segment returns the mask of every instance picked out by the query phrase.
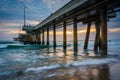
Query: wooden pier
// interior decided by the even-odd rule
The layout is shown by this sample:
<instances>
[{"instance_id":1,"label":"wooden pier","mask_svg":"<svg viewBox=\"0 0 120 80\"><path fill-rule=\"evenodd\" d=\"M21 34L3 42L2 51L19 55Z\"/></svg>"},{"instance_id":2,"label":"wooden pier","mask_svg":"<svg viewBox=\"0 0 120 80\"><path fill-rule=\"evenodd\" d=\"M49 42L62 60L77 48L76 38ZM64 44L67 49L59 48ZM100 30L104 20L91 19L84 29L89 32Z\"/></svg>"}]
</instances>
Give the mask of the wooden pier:
<instances>
[{"instance_id":1,"label":"wooden pier","mask_svg":"<svg viewBox=\"0 0 120 80\"><path fill-rule=\"evenodd\" d=\"M61 8L49 16L44 20L37 25L33 27L28 27L24 26L23 29L24 30L26 31L28 35L32 35L30 36L36 35L36 42L40 44L45 44L44 35L45 37L44 33L47 32L47 40L46 45L49 45L49 31L52 30L53 30L53 48L56 49L56 29L61 28L63 28L63 50L66 51L67 49L67 32L66 26L73 24L73 36L74 48L74 52L78 52L78 41L77 28L77 24L78 22L82 22L83 24L87 24L87 30L84 44L84 48L82 49L87 49L88 45L90 32L91 26L91 24L95 24L96 33L94 46L93 48L96 52L96 50L100 50L101 51L101 55L107 55L107 21L109 21L110 18L115 18L116 12L120 11L120 0L71 0L71 1Z\"/></svg>"}]
</instances>

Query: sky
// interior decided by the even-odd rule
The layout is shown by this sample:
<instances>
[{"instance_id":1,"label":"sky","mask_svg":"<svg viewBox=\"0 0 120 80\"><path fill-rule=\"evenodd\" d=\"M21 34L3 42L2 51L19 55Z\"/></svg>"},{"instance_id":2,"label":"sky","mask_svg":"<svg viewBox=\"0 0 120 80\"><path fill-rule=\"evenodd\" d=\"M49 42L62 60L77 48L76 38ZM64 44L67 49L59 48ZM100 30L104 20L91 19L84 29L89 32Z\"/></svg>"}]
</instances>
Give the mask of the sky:
<instances>
[{"instance_id":1,"label":"sky","mask_svg":"<svg viewBox=\"0 0 120 80\"><path fill-rule=\"evenodd\" d=\"M18 35L18 33L22 32L20 31L23 25L24 13L24 6L25 4L27 8L26 11L26 18L27 24L33 25L37 25L39 23L47 17L63 6L70 1L72 0L0 0L0 40L12 40L14 36L15 37L19 36ZM108 23L108 35L109 39L120 39L120 37L118 37L120 33L120 13L117 13L117 18L111 19L110 20ZM80 39L86 36L85 35L86 30L85 30L87 25L83 25L82 23L78 23L78 35ZM68 26L67 27L68 32L67 30L68 39L72 34L72 25ZM94 25L92 25L91 35L92 37L90 38L94 37L95 32L94 27ZM58 29L57 32L58 32L57 35L62 37L62 29ZM52 31L51 34L52 36Z\"/></svg>"}]
</instances>

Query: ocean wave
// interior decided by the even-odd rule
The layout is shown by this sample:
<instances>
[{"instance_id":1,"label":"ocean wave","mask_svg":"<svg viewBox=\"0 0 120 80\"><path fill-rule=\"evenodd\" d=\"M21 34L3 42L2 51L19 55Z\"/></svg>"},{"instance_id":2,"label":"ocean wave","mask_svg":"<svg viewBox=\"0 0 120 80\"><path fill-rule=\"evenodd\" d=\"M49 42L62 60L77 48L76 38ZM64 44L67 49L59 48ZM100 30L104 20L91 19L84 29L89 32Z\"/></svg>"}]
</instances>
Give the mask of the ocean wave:
<instances>
[{"instance_id":1,"label":"ocean wave","mask_svg":"<svg viewBox=\"0 0 120 80\"><path fill-rule=\"evenodd\" d=\"M7 45L7 47L5 48L12 49L10 48L15 49L16 47L16 49L20 48L25 47L25 45L21 45L19 44L17 45Z\"/></svg>"},{"instance_id":2,"label":"ocean wave","mask_svg":"<svg viewBox=\"0 0 120 80\"><path fill-rule=\"evenodd\" d=\"M118 61L118 59L114 58L104 58L100 59L92 59L80 60L72 62L70 62L63 64L58 64L47 66L40 67L34 68L35 67L27 68L25 71L25 73L30 72L39 73L39 72L51 70L60 68L64 67L65 68L72 67L83 66L90 65L88 66L96 65L100 65L104 64L113 63Z\"/></svg>"},{"instance_id":3,"label":"ocean wave","mask_svg":"<svg viewBox=\"0 0 120 80\"><path fill-rule=\"evenodd\" d=\"M4 63L5 62L4 59L0 59L0 64Z\"/></svg>"},{"instance_id":4,"label":"ocean wave","mask_svg":"<svg viewBox=\"0 0 120 80\"><path fill-rule=\"evenodd\" d=\"M0 72L0 76L6 76L12 74L12 72L10 71L3 71L5 72Z\"/></svg>"},{"instance_id":5,"label":"ocean wave","mask_svg":"<svg viewBox=\"0 0 120 80\"><path fill-rule=\"evenodd\" d=\"M24 72L33 72L37 73L42 71L54 69L60 68L62 66L59 64L55 64L57 65L46 66L34 68L29 68Z\"/></svg>"},{"instance_id":6,"label":"ocean wave","mask_svg":"<svg viewBox=\"0 0 120 80\"><path fill-rule=\"evenodd\" d=\"M0 44L12 44L17 42L9 41L0 41Z\"/></svg>"},{"instance_id":7,"label":"ocean wave","mask_svg":"<svg viewBox=\"0 0 120 80\"><path fill-rule=\"evenodd\" d=\"M20 48L25 47L24 45L16 44L0 44L0 49L16 49Z\"/></svg>"},{"instance_id":8,"label":"ocean wave","mask_svg":"<svg viewBox=\"0 0 120 80\"><path fill-rule=\"evenodd\" d=\"M7 44L0 44L0 50L1 48L5 48L9 45Z\"/></svg>"}]
</instances>

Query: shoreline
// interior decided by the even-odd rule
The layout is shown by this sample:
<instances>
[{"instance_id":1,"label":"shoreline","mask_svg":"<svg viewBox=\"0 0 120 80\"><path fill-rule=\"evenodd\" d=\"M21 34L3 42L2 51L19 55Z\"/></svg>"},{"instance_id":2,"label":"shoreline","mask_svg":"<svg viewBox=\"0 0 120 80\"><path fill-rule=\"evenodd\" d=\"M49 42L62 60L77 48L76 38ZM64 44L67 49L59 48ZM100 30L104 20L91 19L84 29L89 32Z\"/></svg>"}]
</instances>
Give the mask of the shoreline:
<instances>
[{"instance_id":1,"label":"shoreline","mask_svg":"<svg viewBox=\"0 0 120 80\"><path fill-rule=\"evenodd\" d=\"M17 75L10 75L12 76L5 78L7 79L0 78L0 80L120 80L120 60L119 62L107 64L95 65L78 66L73 67L73 66L65 68L66 67L61 67L56 69L52 69L47 71L37 72L33 72L31 71L26 73L22 72L23 71L17 73Z\"/></svg>"}]
</instances>

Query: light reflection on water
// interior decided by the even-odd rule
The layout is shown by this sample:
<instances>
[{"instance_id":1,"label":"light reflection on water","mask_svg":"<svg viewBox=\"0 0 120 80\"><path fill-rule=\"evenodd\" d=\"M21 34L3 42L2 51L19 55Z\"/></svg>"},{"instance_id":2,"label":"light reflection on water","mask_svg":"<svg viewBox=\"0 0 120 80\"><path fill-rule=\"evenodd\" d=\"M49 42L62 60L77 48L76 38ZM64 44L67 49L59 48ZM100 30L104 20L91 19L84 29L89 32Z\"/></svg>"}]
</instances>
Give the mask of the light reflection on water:
<instances>
[{"instance_id":1,"label":"light reflection on water","mask_svg":"<svg viewBox=\"0 0 120 80\"><path fill-rule=\"evenodd\" d=\"M29 72L31 73L23 75L26 77L20 76L19 79L24 80L30 79L33 80L110 80L110 75L109 70L110 70L108 65L104 64L106 65L92 66L86 66L76 67L62 68L51 70L50 70L46 72L35 73ZM18 79L18 77L14 78L17 79Z\"/></svg>"},{"instance_id":2,"label":"light reflection on water","mask_svg":"<svg viewBox=\"0 0 120 80\"><path fill-rule=\"evenodd\" d=\"M66 80L66 79L73 80L110 80L109 77L109 67L106 65L100 65L102 66L97 67L99 66L95 67L80 67L82 68L78 67L77 69L75 68L66 70L65 68L65 71L61 72L63 71L58 72L63 74L59 74L59 76L56 77L57 76L51 76L53 77L49 78L49 79L53 80L51 79L55 80L55 77L58 79L56 80L63 80L61 79Z\"/></svg>"}]
</instances>

